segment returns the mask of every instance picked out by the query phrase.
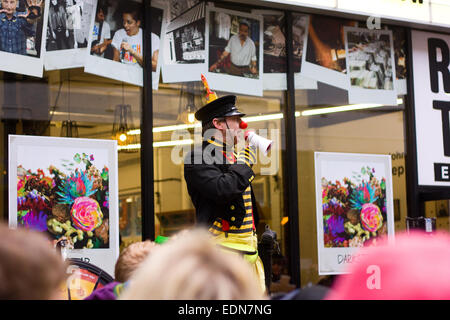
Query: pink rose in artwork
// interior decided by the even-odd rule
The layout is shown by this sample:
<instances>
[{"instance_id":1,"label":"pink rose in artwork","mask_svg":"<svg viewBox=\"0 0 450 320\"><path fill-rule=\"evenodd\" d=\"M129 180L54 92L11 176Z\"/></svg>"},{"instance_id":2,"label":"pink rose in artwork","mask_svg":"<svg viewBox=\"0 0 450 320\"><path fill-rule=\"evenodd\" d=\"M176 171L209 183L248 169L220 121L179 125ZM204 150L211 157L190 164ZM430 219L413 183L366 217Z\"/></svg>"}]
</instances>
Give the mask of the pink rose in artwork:
<instances>
[{"instance_id":1,"label":"pink rose in artwork","mask_svg":"<svg viewBox=\"0 0 450 320\"><path fill-rule=\"evenodd\" d=\"M71 215L74 226L78 229L88 232L93 230L98 227L102 224L103 215L101 211L100 207L97 201L91 198L87 197L77 197L72 206Z\"/></svg>"},{"instance_id":2,"label":"pink rose in artwork","mask_svg":"<svg viewBox=\"0 0 450 320\"><path fill-rule=\"evenodd\" d=\"M364 229L371 232L375 232L382 226L383 222L383 218L380 210L378 206L374 204L370 203L367 203L362 206L360 217Z\"/></svg>"}]
</instances>

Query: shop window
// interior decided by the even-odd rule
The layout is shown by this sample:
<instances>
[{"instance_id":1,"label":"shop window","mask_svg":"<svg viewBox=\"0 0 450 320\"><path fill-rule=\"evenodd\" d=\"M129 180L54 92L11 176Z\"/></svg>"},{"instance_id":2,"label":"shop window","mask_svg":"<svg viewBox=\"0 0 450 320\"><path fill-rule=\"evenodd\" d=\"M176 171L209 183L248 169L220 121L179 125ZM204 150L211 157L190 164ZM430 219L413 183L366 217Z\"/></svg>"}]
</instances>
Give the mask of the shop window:
<instances>
[{"instance_id":1,"label":"shop window","mask_svg":"<svg viewBox=\"0 0 450 320\"><path fill-rule=\"evenodd\" d=\"M195 142L201 141L201 132L200 123L192 119L191 115L205 104L203 86L200 81L191 83L167 84L160 84L158 91L154 91L153 99L154 103L154 163L155 213L156 235L170 236L179 231L195 224L195 210L188 193L184 175L183 159L186 152L192 148ZM277 264L273 271L277 273L275 280L280 278L279 272L288 273L286 259L290 258L286 250L286 244L291 241L285 231L286 217L284 206L282 155L283 151L283 127L282 111L285 101L285 93L281 91L264 92L264 97L257 97L237 95L237 104L240 110L247 115L243 119L247 121L250 128L273 141L273 149L266 155L259 151L257 162L252 169L256 175L252 185L258 208L259 215L256 227L259 236L264 232L266 224L277 233L281 251L276 260ZM231 93L216 91L219 97L226 95ZM177 145L172 146L171 141Z\"/></svg>"},{"instance_id":2,"label":"shop window","mask_svg":"<svg viewBox=\"0 0 450 320\"><path fill-rule=\"evenodd\" d=\"M310 19L306 57L303 61L302 70L303 77L308 74L317 80L317 90L300 89L300 78L296 78L296 113L300 246L301 286L318 283L329 286L333 279L332 275L319 275L318 240L317 231L321 235L326 233L317 227L318 215L322 208L316 209L317 194L316 185L314 152L325 152L355 154L389 155L392 161L393 221L395 231L404 230L406 221L407 209L406 203L404 110L407 105L406 86L405 45L404 30L400 28L386 28L378 33L370 33L361 22L312 15ZM378 97L373 101L355 102L354 88L364 88L370 94L374 92L381 94L392 88L393 80L392 70L396 70L396 90L389 103L377 102ZM338 242L334 242L333 246L352 246L355 242L349 242L355 236L349 233L346 239L343 229ZM344 178L352 180L352 172L344 172L338 185L350 192ZM346 213L354 204L346 196L342 199L342 206ZM351 59L346 56L346 48L353 48ZM395 67L390 59L383 58L388 53L393 54ZM350 220L345 214L341 216L343 225ZM362 168L353 168L361 175ZM388 45L392 39L393 47Z\"/></svg>"},{"instance_id":3,"label":"shop window","mask_svg":"<svg viewBox=\"0 0 450 320\"><path fill-rule=\"evenodd\" d=\"M141 240L140 178L140 148L127 149L127 145L139 143L138 138L133 131L139 129L142 96L142 88L116 81L84 73L82 69L70 69L45 72L42 79L9 74L3 74L1 96L2 104L2 140L4 149L8 134L59 137L68 137L84 139L119 139L118 130L112 130L120 125L126 137L124 141L118 140L119 149L118 156L118 187L120 202L120 232L122 244ZM3 218L7 221L7 210L8 180L2 179L3 191L1 199L4 210ZM117 114L125 104L128 114L125 123L117 118ZM1 165L4 178L7 168L6 156ZM47 168L41 168L46 172Z\"/></svg>"}]
</instances>

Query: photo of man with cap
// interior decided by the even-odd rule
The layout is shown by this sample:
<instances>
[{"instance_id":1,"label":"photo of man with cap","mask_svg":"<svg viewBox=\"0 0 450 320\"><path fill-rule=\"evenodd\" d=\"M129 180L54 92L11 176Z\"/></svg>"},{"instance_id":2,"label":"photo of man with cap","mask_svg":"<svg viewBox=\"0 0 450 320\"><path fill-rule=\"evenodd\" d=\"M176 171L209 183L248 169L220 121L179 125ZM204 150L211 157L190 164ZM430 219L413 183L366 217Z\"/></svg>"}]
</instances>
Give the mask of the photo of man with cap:
<instances>
[{"instance_id":1,"label":"photo of man with cap","mask_svg":"<svg viewBox=\"0 0 450 320\"><path fill-rule=\"evenodd\" d=\"M245 76L245 74L251 74L256 75L258 74L257 65L257 60L255 43L249 36L250 22L245 19L240 19L239 24L239 33L231 36L228 43L219 59L215 63L210 66L209 71L214 72L229 55L230 57L231 63L229 67L225 68L225 72L231 75L240 76Z\"/></svg>"},{"instance_id":2,"label":"photo of man with cap","mask_svg":"<svg viewBox=\"0 0 450 320\"><path fill-rule=\"evenodd\" d=\"M184 175L187 184L188 192L195 207L197 224L206 226L217 241L224 249L240 253L251 263L260 281L261 289L265 291L264 272L263 265L258 255L255 221L258 214L254 195L252 191L251 184L255 176L252 167L256 160L256 151L254 147L248 146L239 152L235 152L235 147L243 139L242 128L247 127L241 118L245 115L236 108L236 96L229 95L217 99L210 102L196 112L195 117L202 122L202 145L194 148L185 158Z\"/></svg>"}]
</instances>

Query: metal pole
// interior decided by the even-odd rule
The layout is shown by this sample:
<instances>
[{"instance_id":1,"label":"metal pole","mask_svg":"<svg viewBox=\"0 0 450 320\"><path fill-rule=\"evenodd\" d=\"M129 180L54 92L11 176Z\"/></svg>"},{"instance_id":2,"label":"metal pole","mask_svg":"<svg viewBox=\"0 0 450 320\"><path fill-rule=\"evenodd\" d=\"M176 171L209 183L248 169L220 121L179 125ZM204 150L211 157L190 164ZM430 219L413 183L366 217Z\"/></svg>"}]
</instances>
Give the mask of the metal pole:
<instances>
[{"instance_id":1,"label":"metal pole","mask_svg":"<svg viewBox=\"0 0 450 320\"><path fill-rule=\"evenodd\" d=\"M412 49L411 29L407 29L407 57L408 75L407 84L408 94L405 101L405 113L404 111L406 131L405 129L406 139L406 159L405 163L406 169L407 207L407 216L411 218L416 218L420 216L424 216L424 203L420 201L419 197L418 182L417 152L416 141L415 113L414 108L414 91L413 74Z\"/></svg>"},{"instance_id":2,"label":"metal pole","mask_svg":"<svg viewBox=\"0 0 450 320\"><path fill-rule=\"evenodd\" d=\"M300 248L299 225L298 188L297 155L295 108L295 92L293 54L293 47L292 12L285 11L286 48L287 58L287 78L286 107L284 111L286 145L284 171L285 197L285 202L289 220L290 252L290 257L289 261L292 279L292 283L299 287L301 286L300 277Z\"/></svg>"},{"instance_id":3,"label":"metal pole","mask_svg":"<svg viewBox=\"0 0 450 320\"><path fill-rule=\"evenodd\" d=\"M154 162L153 153L153 135L152 131L153 125L153 112L152 89L152 63L150 29L151 31L151 1L143 1L144 5L144 25L146 29L145 36L143 38L144 56L143 77L144 83L142 99L141 120L141 133L140 137L141 143L141 188L142 232L142 240L148 239L155 240L154 202L154 177L153 166Z\"/></svg>"}]
</instances>

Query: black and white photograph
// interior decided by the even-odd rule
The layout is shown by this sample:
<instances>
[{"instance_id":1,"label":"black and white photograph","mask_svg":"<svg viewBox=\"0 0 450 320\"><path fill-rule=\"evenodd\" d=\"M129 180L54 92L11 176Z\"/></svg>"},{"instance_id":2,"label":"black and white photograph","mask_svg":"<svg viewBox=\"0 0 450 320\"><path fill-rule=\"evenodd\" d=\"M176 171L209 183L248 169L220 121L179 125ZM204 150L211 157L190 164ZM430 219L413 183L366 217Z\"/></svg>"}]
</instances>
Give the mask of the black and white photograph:
<instances>
[{"instance_id":1,"label":"black and white photograph","mask_svg":"<svg viewBox=\"0 0 450 320\"><path fill-rule=\"evenodd\" d=\"M398 95L407 95L407 75L406 58L407 46L406 33L404 29L399 27L390 27L390 31L391 29L393 34L394 52L395 59L396 79L396 86Z\"/></svg>"},{"instance_id":2,"label":"black and white photograph","mask_svg":"<svg viewBox=\"0 0 450 320\"><path fill-rule=\"evenodd\" d=\"M349 104L364 103L377 103L389 105L397 105L397 93L395 89L395 70L392 31L388 30L370 30L362 28L345 27L346 51L346 61L348 69L347 73L350 85L349 94Z\"/></svg>"},{"instance_id":3,"label":"black and white photograph","mask_svg":"<svg viewBox=\"0 0 450 320\"><path fill-rule=\"evenodd\" d=\"M262 96L263 92L263 82L262 78L263 70L263 19L261 15L251 14L230 10L208 7L206 12L207 22L208 72L208 80L212 89L242 94Z\"/></svg>"},{"instance_id":4,"label":"black and white photograph","mask_svg":"<svg viewBox=\"0 0 450 320\"><path fill-rule=\"evenodd\" d=\"M0 0L0 70L10 72L38 77L42 77L43 71L43 59L46 39L43 35L43 30L46 30L47 22L47 13L49 4L49 0Z\"/></svg>"},{"instance_id":5,"label":"black and white photograph","mask_svg":"<svg viewBox=\"0 0 450 320\"><path fill-rule=\"evenodd\" d=\"M95 13L91 19L90 36L88 42L88 48L86 53L85 72L90 73L143 87L143 39L144 31L142 1L110 0L98 0Z\"/></svg>"},{"instance_id":6,"label":"black and white photograph","mask_svg":"<svg viewBox=\"0 0 450 320\"><path fill-rule=\"evenodd\" d=\"M89 38L91 21L97 4L97 0L50 0L47 32L46 51L44 62L44 66L46 70L51 70L71 68L83 67L85 62L87 48Z\"/></svg>"},{"instance_id":7,"label":"black and white photograph","mask_svg":"<svg viewBox=\"0 0 450 320\"><path fill-rule=\"evenodd\" d=\"M165 31L164 52L162 71L163 82L168 83L194 81L200 81L201 74L207 71L206 61L207 57L205 30L205 1L173 0L169 2L170 12L170 22L168 23Z\"/></svg>"},{"instance_id":8,"label":"black and white photograph","mask_svg":"<svg viewBox=\"0 0 450 320\"><path fill-rule=\"evenodd\" d=\"M357 22L355 21L323 16L314 15L310 15L310 20L308 30L308 37L307 44L302 57L301 73L306 76L318 81L346 90L350 88L347 78L347 73L344 26L357 26Z\"/></svg>"},{"instance_id":9,"label":"black and white photograph","mask_svg":"<svg viewBox=\"0 0 450 320\"><path fill-rule=\"evenodd\" d=\"M264 26L264 41L263 45L264 51L264 63L263 86L264 90L287 90L286 70L287 66L286 57L286 53L285 20L283 12L264 10L253 10L252 13L262 15L264 20L263 24ZM301 14L293 14L293 22L292 26L293 32L293 44L295 89L317 89L317 82L300 74L303 50L306 44L306 40L309 20L309 16Z\"/></svg>"}]
</instances>

